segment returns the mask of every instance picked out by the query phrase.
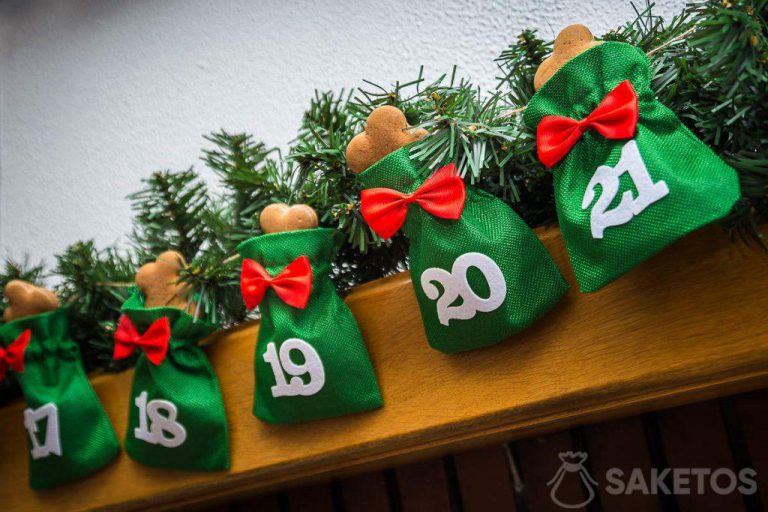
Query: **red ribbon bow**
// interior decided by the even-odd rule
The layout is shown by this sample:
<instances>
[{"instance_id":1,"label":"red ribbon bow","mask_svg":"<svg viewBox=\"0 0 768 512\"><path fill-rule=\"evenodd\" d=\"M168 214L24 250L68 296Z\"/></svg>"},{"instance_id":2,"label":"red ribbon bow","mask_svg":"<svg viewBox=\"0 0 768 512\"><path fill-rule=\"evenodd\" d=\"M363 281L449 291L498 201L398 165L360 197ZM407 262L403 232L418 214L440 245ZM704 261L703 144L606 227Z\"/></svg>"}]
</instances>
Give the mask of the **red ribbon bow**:
<instances>
[{"instance_id":1,"label":"red ribbon bow","mask_svg":"<svg viewBox=\"0 0 768 512\"><path fill-rule=\"evenodd\" d=\"M128 316L124 315L120 318L118 327L115 333L115 343L113 359L122 359L131 356L137 347L141 348L150 362L157 366L162 363L166 356L171 334L170 322L167 317L163 317L153 322L143 334L139 334L135 325Z\"/></svg>"},{"instance_id":2,"label":"red ribbon bow","mask_svg":"<svg viewBox=\"0 0 768 512\"><path fill-rule=\"evenodd\" d=\"M268 288L272 288L279 297L287 304L295 308L304 309L308 303L312 287L312 271L309 258L305 256L299 256L287 266L276 276L271 276L261 264L251 259L244 259L241 272L241 292L247 309L254 309L262 300Z\"/></svg>"},{"instance_id":3,"label":"red ribbon bow","mask_svg":"<svg viewBox=\"0 0 768 512\"><path fill-rule=\"evenodd\" d=\"M551 115L543 117L537 127L537 150L540 161L548 168L552 167L569 153L571 149L586 131L593 129L608 139L625 139L634 137L639 116L638 99L630 80L625 80L612 90L587 117L580 121L564 116Z\"/></svg>"},{"instance_id":4,"label":"red ribbon bow","mask_svg":"<svg viewBox=\"0 0 768 512\"><path fill-rule=\"evenodd\" d=\"M431 215L441 218L455 220L460 218L464 207L466 196L466 190L464 182L461 177L457 175L455 165L451 163L439 169L416 190L410 194L404 194L396 190L385 188L375 188L363 190L361 194L361 214L374 232L384 239L390 238L398 231L405 221L409 204L416 203Z\"/></svg>"},{"instance_id":5,"label":"red ribbon bow","mask_svg":"<svg viewBox=\"0 0 768 512\"><path fill-rule=\"evenodd\" d=\"M10 369L17 373L23 372L24 368L24 353L30 341L31 335L31 329L26 329L6 348L0 347L0 381L4 381L7 370Z\"/></svg>"}]
</instances>

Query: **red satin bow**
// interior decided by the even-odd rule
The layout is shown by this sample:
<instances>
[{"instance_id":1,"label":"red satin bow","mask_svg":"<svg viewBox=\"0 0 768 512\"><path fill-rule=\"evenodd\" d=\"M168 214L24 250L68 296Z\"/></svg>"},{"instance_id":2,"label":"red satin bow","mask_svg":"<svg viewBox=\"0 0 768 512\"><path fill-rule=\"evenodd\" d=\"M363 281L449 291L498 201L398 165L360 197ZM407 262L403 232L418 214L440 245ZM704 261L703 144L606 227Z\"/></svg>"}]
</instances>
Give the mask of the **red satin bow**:
<instances>
[{"instance_id":1,"label":"red satin bow","mask_svg":"<svg viewBox=\"0 0 768 512\"><path fill-rule=\"evenodd\" d=\"M26 329L6 348L0 347L0 381L4 381L7 370L10 369L17 373L23 372L24 368L24 353L29 343L31 336L31 329Z\"/></svg>"},{"instance_id":2,"label":"red satin bow","mask_svg":"<svg viewBox=\"0 0 768 512\"><path fill-rule=\"evenodd\" d=\"M305 256L299 256L287 266L275 277L271 276L261 264L251 259L244 259L241 272L241 292L247 309L254 309L262 300L268 288L272 288L279 297L287 304L295 308L304 309L308 303L312 287L312 271L309 258Z\"/></svg>"},{"instance_id":3,"label":"red satin bow","mask_svg":"<svg viewBox=\"0 0 768 512\"><path fill-rule=\"evenodd\" d=\"M436 217L455 220L460 218L463 210L466 197L466 189L463 180L457 175L455 165L451 163L439 169L416 190L410 194L404 194L398 191L386 188L376 188L361 191L361 212L364 219L369 225L381 238L386 239L390 238L398 231L405 221L407 215L408 207L411 203L416 203L427 212Z\"/></svg>"},{"instance_id":4,"label":"red satin bow","mask_svg":"<svg viewBox=\"0 0 768 512\"><path fill-rule=\"evenodd\" d=\"M113 359L122 359L131 356L137 347L141 348L150 362L157 366L166 358L171 332L170 323L167 317L163 317L153 322L143 334L139 334L137 328L128 316L122 315L114 337L115 341Z\"/></svg>"},{"instance_id":5,"label":"red satin bow","mask_svg":"<svg viewBox=\"0 0 768 512\"><path fill-rule=\"evenodd\" d=\"M638 99L630 80L625 80L612 90L587 117L579 121L563 116L551 115L543 117L537 127L537 150L540 161L548 168L552 167L569 153L571 149L587 130L593 129L608 139L625 139L634 137L639 116Z\"/></svg>"}]
</instances>

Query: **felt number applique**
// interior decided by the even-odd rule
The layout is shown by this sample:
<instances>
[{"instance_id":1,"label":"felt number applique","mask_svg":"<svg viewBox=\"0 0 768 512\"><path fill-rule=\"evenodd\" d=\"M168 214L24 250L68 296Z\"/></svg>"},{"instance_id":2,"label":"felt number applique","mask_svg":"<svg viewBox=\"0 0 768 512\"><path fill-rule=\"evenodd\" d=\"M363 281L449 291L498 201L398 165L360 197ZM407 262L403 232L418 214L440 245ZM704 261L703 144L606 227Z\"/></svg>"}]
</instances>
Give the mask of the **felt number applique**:
<instances>
[{"instance_id":1,"label":"felt number applique","mask_svg":"<svg viewBox=\"0 0 768 512\"><path fill-rule=\"evenodd\" d=\"M306 341L296 338L290 338L282 343L278 352L274 342L269 342L263 357L265 361L271 365L275 378L276 383L271 389L272 397L293 396L310 396L319 392L325 384L325 371L321 358L315 349ZM292 351L300 352L303 363L295 363L291 356ZM302 375L308 375L308 382L303 381ZM290 375L290 383L286 379L286 374Z\"/></svg>"},{"instance_id":2,"label":"felt number applique","mask_svg":"<svg viewBox=\"0 0 768 512\"><path fill-rule=\"evenodd\" d=\"M143 391L133 400L139 411L139 426L134 429L134 436L139 439L151 444L157 444L169 448L174 448L180 446L185 442L187 435L186 430L182 424L177 421L178 409L172 402L158 399L147 401L147 392ZM160 414L162 410L166 414Z\"/></svg>"},{"instance_id":3,"label":"felt number applique","mask_svg":"<svg viewBox=\"0 0 768 512\"><path fill-rule=\"evenodd\" d=\"M507 291L506 284L504 277L499 267L493 259L481 253L471 252L459 256L454 262L450 272L443 269L434 267L426 269L421 276L420 282L425 295L431 300L437 300L437 312L440 323L447 326L452 319L465 320L473 318L477 312L491 312L501 306L505 299ZM490 295L486 298L479 297L472 289L467 279L467 273L470 267L476 267L483 275L488 285ZM461 298L462 302L458 305L452 305L457 298ZM443 293L435 286L435 282L441 285L443 289Z\"/></svg>"},{"instance_id":4,"label":"felt number applique","mask_svg":"<svg viewBox=\"0 0 768 512\"><path fill-rule=\"evenodd\" d=\"M53 403L48 403L36 409L27 408L24 412L24 425L28 432L32 446L31 453L32 458L36 460L53 454L61 456L62 452L59 431L58 407ZM44 442L41 446L37 434L42 420L45 420L45 431Z\"/></svg>"},{"instance_id":5,"label":"felt number applique","mask_svg":"<svg viewBox=\"0 0 768 512\"><path fill-rule=\"evenodd\" d=\"M669 194L669 189L664 181L653 182L641 157L636 141L632 139L623 146L619 160L614 167L603 165L599 166L587 186L581 206L583 210L588 209L595 199L597 185L601 188L600 195L590 213L591 236L596 239L602 239L607 228L626 224L652 204ZM609 209L619 190L620 178L624 173L628 173L634 184L637 194L635 198L631 190L624 191L620 201L616 207Z\"/></svg>"}]
</instances>

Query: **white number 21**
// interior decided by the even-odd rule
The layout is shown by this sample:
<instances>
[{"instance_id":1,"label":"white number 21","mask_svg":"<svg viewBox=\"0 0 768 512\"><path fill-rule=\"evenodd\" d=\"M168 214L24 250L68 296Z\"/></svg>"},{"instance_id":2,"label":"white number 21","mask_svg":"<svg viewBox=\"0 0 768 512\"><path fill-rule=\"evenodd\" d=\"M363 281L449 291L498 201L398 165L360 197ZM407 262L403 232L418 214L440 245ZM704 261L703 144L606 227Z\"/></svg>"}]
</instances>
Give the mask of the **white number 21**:
<instances>
[{"instance_id":1,"label":"white number 21","mask_svg":"<svg viewBox=\"0 0 768 512\"><path fill-rule=\"evenodd\" d=\"M309 343L297 338L289 338L281 344L279 351L279 358L274 341L269 343L263 357L265 362L271 365L275 378L276 383L271 389L273 397L288 396L310 396L315 394L323 388L325 381L325 374L323 365L318 353ZM291 350L299 351L304 360L301 364L295 363L291 357ZM310 380L305 383L301 376L307 374ZM290 382L286 382L286 373L290 376Z\"/></svg>"},{"instance_id":2,"label":"white number 21","mask_svg":"<svg viewBox=\"0 0 768 512\"><path fill-rule=\"evenodd\" d=\"M582 204L582 209L588 209L593 202L599 185L601 192L600 196L590 212L591 236L596 239L603 239L606 228L623 225L629 222L651 205L669 194L669 190L663 179L654 183L642 158L636 141L632 140L623 146L619 160L614 167L603 165L599 166L590 181L585 191ZM636 198L631 190L624 191L618 204L613 209L609 209L619 191L621 177L624 173L628 174L632 181L637 192Z\"/></svg>"}]
</instances>

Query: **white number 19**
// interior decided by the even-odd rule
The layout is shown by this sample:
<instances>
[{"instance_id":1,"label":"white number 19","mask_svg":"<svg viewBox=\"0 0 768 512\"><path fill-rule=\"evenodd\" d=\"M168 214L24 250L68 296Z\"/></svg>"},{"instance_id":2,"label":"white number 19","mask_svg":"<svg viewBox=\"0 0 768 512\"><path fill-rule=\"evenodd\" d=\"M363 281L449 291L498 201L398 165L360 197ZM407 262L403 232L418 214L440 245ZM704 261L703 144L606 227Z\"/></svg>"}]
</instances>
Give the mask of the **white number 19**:
<instances>
[{"instance_id":1,"label":"white number 19","mask_svg":"<svg viewBox=\"0 0 768 512\"><path fill-rule=\"evenodd\" d=\"M323 388L325 381L324 367L317 351L309 343L297 338L290 338L282 343L279 350L279 357L274 342L268 343L266 351L263 356L265 361L271 365L275 378L276 384L271 389L273 397L288 396L310 396L315 394ZM290 356L293 349L301 352L304 362L300 364L295 363ZM306 384L301 376L306 374L310 377ZM291 376L290 383L286 381L285 373Z\"/></svg>"}]
</instances>

